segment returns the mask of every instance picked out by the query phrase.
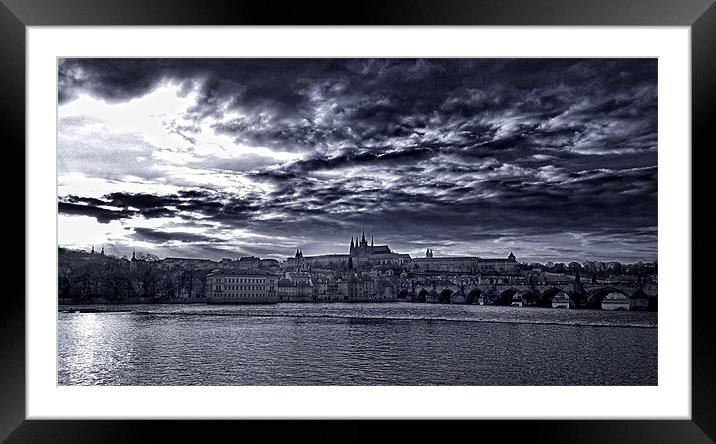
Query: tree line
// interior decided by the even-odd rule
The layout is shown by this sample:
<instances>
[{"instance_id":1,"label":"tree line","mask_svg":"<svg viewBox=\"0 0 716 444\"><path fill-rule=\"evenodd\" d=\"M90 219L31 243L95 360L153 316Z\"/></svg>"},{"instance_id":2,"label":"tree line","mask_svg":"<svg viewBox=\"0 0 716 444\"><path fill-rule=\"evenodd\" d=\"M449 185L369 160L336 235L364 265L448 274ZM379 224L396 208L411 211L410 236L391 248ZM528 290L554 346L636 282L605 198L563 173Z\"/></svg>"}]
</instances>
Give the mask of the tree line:
<instances>
[{"instance_id":1,"label":"tree line","mask_svg":"<svg viewBox=\"0 0 716 444\"><path fill-rule=\"evenodd\" d=\"M209 271L178 265L169 265L159 261L141 260L135 261L98 254L59 248L58 253L58 294L60 299L70 299L82 301L89 301L93 299L105 299L118 302L135 298L163 299L178 298L196 298L204 296L206 277Z\"/></svg>"}]
</instances>

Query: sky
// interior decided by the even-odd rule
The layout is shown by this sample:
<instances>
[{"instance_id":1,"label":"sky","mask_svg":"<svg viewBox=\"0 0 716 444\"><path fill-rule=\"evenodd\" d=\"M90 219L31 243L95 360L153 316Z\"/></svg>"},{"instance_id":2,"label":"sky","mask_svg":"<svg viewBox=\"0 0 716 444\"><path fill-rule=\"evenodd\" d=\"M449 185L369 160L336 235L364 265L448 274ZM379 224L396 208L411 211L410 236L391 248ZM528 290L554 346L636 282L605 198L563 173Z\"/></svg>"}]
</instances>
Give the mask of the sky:
<instances>
[{"instance_id":1,"label":"sky","mask_svg":"<svg viewBox=\"0 0 716 444\"><path fill-rule=\"evenodd\" d=\"M58 64L58 216L60 246L89 250L93 246L114 255L130 255L134 250L163 257L234 258L242 256L283 259L301 248L305 256L347 252L351 237L364 233L395 251L421 258L430 247L436 256L506 257L512 251L519 261L561 262L594 260L655 261L657 254L657 59L647 59L87 59L59 59Z\"/></svg>"}]
</instances>

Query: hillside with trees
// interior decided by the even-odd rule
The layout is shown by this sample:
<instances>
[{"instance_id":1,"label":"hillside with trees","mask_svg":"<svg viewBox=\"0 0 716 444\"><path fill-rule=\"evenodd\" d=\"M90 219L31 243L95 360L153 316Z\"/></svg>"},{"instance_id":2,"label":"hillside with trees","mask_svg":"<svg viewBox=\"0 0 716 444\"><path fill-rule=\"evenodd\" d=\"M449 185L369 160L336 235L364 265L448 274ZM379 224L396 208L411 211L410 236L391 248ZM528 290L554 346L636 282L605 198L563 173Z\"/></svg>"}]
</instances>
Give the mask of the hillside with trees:
<instances>
[{"instance_id":1,"label":"hillside with trees","mask_svg":"<svg viewBox=\"0 0 716 444\"><path fill-rule=\"evenodd\" d=\"M206 276L212 270L208 267L192 267L182 263L173 263L162 261L155 257L141 254L132 260L95 253L58 248L58 296L61 303L135 303L158 302L199 302L204 300Z\"/></svg>"}]
</instances>

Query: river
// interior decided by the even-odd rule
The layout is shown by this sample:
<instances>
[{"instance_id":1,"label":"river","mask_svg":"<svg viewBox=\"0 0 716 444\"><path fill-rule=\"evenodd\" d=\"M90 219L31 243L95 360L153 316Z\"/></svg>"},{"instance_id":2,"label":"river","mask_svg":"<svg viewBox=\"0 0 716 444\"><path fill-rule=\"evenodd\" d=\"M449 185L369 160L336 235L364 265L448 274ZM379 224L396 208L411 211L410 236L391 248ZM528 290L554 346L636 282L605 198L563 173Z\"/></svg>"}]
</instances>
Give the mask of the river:
<instances>
[{"instance_id":1,"label":"river","mask_svg":"<svg viewBox=\"0 0 716 444\"><path fill-rule=\"evenodd\" d=\"M87 307L61 306L58 315L58 385L657 385L657 313L643 312L557 309L491 306L396 303L285 303L274 305L153 305L91 306L100 312L74 312Z\"/></svg>"}]
</instances>

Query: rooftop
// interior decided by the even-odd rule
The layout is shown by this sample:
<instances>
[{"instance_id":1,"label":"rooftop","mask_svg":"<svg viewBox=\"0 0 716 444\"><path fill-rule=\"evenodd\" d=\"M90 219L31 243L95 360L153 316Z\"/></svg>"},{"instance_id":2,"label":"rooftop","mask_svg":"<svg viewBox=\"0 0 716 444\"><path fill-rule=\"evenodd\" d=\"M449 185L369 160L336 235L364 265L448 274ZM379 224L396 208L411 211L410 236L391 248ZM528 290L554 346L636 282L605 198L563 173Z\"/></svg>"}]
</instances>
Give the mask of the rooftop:
<instances>
[{"instance_id":1,"label":"rooftop","mask_svg":"<svg viewBox=\"0 0 716 444\"><path fill-rule=\"evenodd\" d=\"M215 269L209 274L212 275L235 276L277 276L276 274L266 270L256 269Z\"/></svg>"}]
</instances>

